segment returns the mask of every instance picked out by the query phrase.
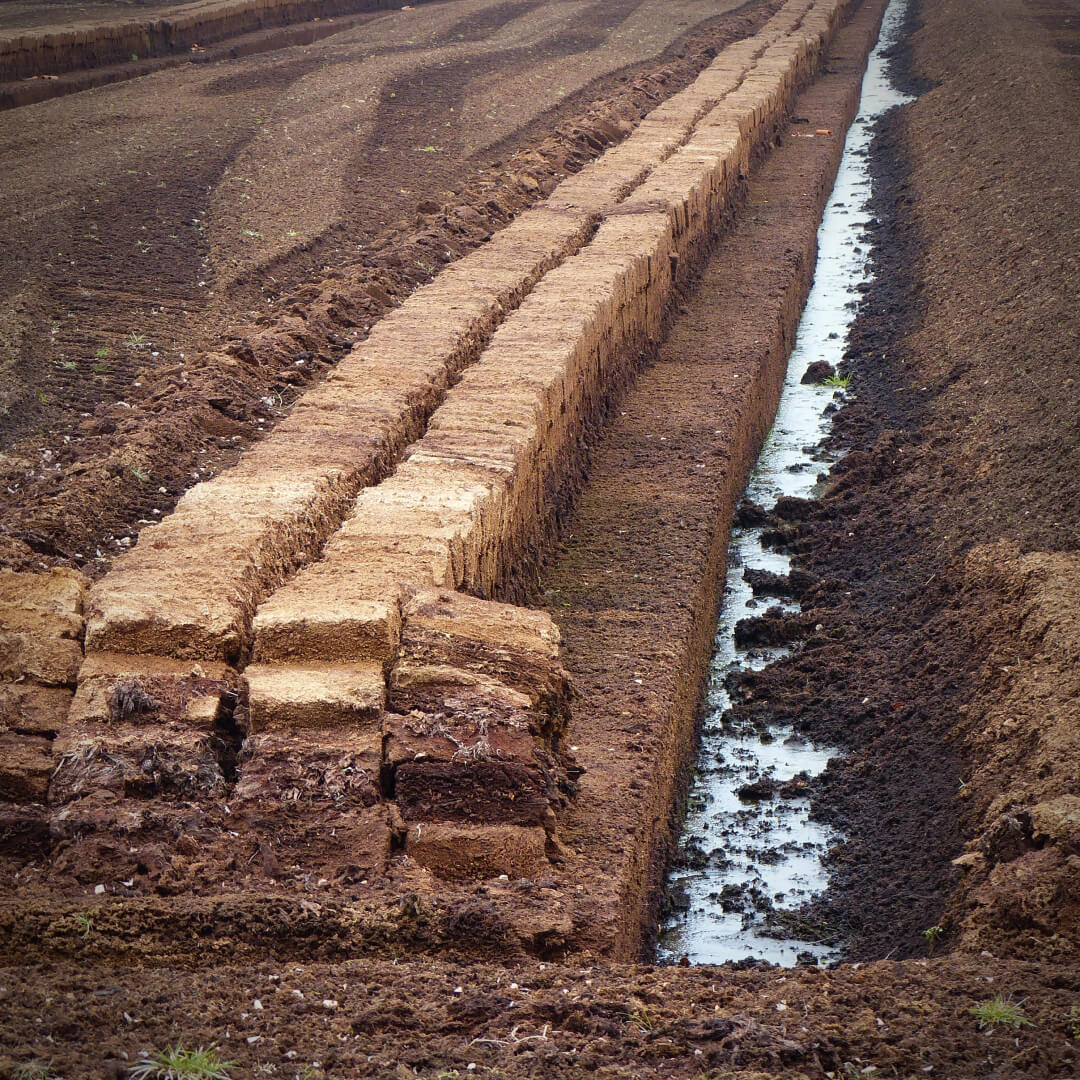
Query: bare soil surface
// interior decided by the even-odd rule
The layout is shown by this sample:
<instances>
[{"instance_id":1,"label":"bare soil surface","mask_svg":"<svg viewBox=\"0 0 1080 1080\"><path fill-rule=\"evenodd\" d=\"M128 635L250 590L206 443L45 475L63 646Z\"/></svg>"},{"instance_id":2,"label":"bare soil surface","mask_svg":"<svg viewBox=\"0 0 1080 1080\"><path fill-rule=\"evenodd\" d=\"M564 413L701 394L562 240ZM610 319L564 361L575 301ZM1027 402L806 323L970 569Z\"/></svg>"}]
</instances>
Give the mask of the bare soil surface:
<instances>
[{"instance_id":1,"label":"bare soil surface","mask_svg":"<svg viewBox=\"0 0 1080 1080\"><path fill-rule=\"evenodd\" d=\"M184 67L0 114L0 215L5 225L0 270L0 478L8 496L0 513L0 559L17 568L61 562L98 574L144 523L168 511L184 488L224 467L286 411L298 392L363 337L372 322L453 257L474 246L627 131L658 100L689 82L723 44L752 32L778 5L758 2L726 16L735 4L695 1L623 0L615 4L455 1L371 17L364 25L319 43L240 60Z\"/></svg>"},{"instance_id":2,"label":"bare soil surface","mask_svg":"<svg viewBox=\"0 0 1080 1080\"><path fill-rule=\"evenodd\" d=\"M0 6L0 31L18 32L39 27L65 25L75 23L96 23L111 19L130 19L152 15L177 6L176 0L84 0L74 3L69 0L35 0L29 3L22 0L5 0Z\"/></svg>"},{"instance_id":3,"label":"bare soil surface","mask_svg":"<svg viewBox=\"0 0 1080 1080\"><path fill-rule=\"evenodd\" d=\"M856 397L839 413L836 438L848 452L822 502L777 507L776 534L822 582L804 603L818 621L796 657L743 685L742 710L761 702L853 751L827 773L818 795L819 813L839 821L848 839L835 856L836 884L817 917L844 928L855 960L830 971L656 967L596 963L471 963L380 954L375 924L362 928L363 952L337 916L310 901L284 940L266 943L262 961L235 960L231 941L257 929L224 905L181 965L147 954L137 966L109 945L126 931L88 898L81 919L55 924L39 960L10 964L0 972L0 1067L50 1059L61 1076L120 1076L143 1048L219 1041L237 1076L624 1076L787 1078L867 1076L989 1078L1076 1076L1080 1043L1080 715L1080 557L1078 551L1077 223L1080 219L1080 154L1063 134L1077 129L1076 6L944 0L916 5L916 28L897 62L926 92L884 124L874 150L880 274L862 306L848 361ZM650 521L647 498L635 509L644 539L634 565L657 600L675 593L666 567L679 521ZM597 645L574 645L574 621L613 605L583 568L571 602L569 660L585 673L612 660L633 680L638 657L606 657ZM1024 1022L980 1027L971 1010L999 994L1016 1005ZM485 941L483 907L459 913L461 933ZM683 465L693 468L703 447L674 423ZM642 493L613 490L599 497L610 509ZM594 476L604 455L625 452L627 442L596 450ZM672 341L692 341L692 326L674 327Z\"/></svg>"},{"instance_id":4,"label":"bare soil surface","mask_svg":"<svg viewBox=\"0 0 1080 1080\"><path fill-rule=\"evenodd\" d=\"M153 971L74 960L54 969L4 970L2 1000L9 1018L3 1049L25 1062L30 1054L53 1061L60 1076L118 1077L142 1049L182 1039L188 1047L219 1040L222 1059L240 1061L234 1077L376 1077L391 1080L467 1077L730 1078L764 1080L872 1075L963 1078L1075 1076L1076 1058L1064 1018L1076 997L1076 978L1049 980L1039 966L966 957L907 964L883 962L836 974L805 967L789 972L592 964L579 967L527 964L509 967L360 958L333 964L299 964L278 956L250 966ZM1026 999L1024 1009L1034 1028L979 1031L968 1010L1004 984ZM72 952L87 947L73 927Z\"/></svg>"}]
</instances>

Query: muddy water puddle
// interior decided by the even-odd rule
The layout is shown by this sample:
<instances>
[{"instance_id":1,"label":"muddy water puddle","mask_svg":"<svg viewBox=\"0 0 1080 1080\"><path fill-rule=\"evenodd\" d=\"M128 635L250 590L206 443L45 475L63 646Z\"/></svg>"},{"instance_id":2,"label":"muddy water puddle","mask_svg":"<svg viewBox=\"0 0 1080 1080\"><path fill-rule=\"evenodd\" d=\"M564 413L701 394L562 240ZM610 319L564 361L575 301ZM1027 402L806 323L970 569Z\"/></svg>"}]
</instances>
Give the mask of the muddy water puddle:
<instances>
[{"instance_id":1,"label":"muddy water puddle","mask_svg":"<svg viewBox=\"0 0 1080 1080\"><path fill-rule=\"evenodd\" d=\"M727 578L703 708L704 723L679 854L667 880L670 913L661 927L658 959L662 962L720 963L754 960L789 966L802 962L828 962L840 958L842 944L834 929L802 919L799 911L829 884L823 856L842 837L810 818L808 782L822 771L835 749L803 740L789 725L763 723L743 728L732 720L727 684L740 670L759 669L786 654L785 647L740 646L736 629L741 620L770 612L800 610L794 595L785 596L772 574L785 578L791 569L789 556L763 548L760 527L735 527L729 548ZM832 459L820 449L839 397L856 390L835 376L831 383L802 383L810 365L821 361L838 368L863 285L870 279L868 236L870 183L867 156L874 123L887 109L911 100L890 85L885 54L898 38L906 4L893 0L886 12L879 41L871 56L862 87L859 112L847 135L843 157L818 235L818 264L790 360L777 415L745 494L749 502L769 508L782 496L813 498Z\"/></svg>"}]
</instances>

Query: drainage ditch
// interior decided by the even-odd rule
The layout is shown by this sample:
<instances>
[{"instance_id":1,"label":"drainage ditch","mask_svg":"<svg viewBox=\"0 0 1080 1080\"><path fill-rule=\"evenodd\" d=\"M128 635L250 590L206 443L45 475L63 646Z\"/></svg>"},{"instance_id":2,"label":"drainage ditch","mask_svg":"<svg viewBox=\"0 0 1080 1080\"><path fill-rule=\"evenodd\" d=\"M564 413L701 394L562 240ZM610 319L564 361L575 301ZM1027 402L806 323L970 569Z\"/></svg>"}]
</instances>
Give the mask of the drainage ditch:
<instances>
[{"instance_id":1,"label":"drainage ditch","mask_svg":"<svg viewBox=\"0 0 1080 1080\"><path fill-rule=\"evenodd\" d=\"M667 881L668 914L662 924L658 952L660 963L767 962L783 966L836 961L843 945L835 931L802 918L799 911L828 886L825 853L842 838L836 831L810 818L809 782L823 770L835 749L809 742L788 724L755 721L753 726L733 721L728 687L741 670L759 670L788 653L779 619L799 611L798 597L806 584L785 553L768 550L762 508L786 497L808 499L818 495L831 457L821 449L839 398L850 391L844 376L836 374L870 269L867 235L869 187L868 150L875 123L886 110L910 100L890 82L887 58L903 24L907 0L892 0L863 81L858 114L848 133L840 168L819 229L817 268L790 360L777 415L750 480L729 544L727 578L703 705L703 726L681 843ZM797 137L817 137L794 119Z\"/></svg>"}]
</instances>

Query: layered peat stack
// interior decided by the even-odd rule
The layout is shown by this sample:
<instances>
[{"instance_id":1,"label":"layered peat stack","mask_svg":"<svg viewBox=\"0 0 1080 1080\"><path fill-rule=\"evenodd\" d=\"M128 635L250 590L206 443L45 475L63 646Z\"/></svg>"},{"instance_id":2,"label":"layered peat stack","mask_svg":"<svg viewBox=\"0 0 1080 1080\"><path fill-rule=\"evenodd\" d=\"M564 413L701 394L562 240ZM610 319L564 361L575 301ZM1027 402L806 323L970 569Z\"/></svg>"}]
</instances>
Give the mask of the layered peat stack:
<instances>
[{"instance_id":1,"label":"layered peat stack","mask_svg":"<svg viewBox=\"0 0 1080 1080\"><path fill-rule=\"evenodd\" d=\"M555 881L569 864L560 830L577 792L572 688L560 663L558 629L549 615L511 602L528 599L537 565L580 485L589 437L661 338L671 301L732 214L752 159L771 143L797 90L811 79L846 8L842 0L789 0L758 34L726 48L689 87L660 104L629 136L393 311L233 469L188 491L168 518L147 528L85 599L85 651L71 707L50 744L50 762L25 811L54 845L61 837L70 877L121 865L132 851L182 839L187 860L145 867L159 892L236 893L252 872L333 889L383 881L393 896L444 882ZM514 917L526 942L567 941L597 903L564 881L572 900L523 902Z\"/></svg>"}]
</instances>

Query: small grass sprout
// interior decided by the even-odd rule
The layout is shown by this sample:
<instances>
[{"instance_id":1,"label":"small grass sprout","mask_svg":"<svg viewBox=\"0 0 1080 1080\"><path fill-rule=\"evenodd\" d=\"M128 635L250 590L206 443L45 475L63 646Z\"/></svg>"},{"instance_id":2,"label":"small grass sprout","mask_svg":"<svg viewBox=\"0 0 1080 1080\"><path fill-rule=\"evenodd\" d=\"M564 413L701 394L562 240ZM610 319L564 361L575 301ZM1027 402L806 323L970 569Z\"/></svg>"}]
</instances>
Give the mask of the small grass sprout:
<instances>
[{"instance_id":1,"label":"small grass sprout","mask_svg":"<svg viewBox=\"0 0 1080 1080\"><path fill-rule=\"evenodd\" d=\"M57 1075L54 1071L51 1063L37 1060L14 1065L11 1073L12 1080L58 1080Z\"/></svg>"},{"instance_id":2,"label":"small grass sprout","mask_svg":"<svg viewBox=\"0 0 1080 1080\"><path fill-rule=\"evenodd\" d=\"M928 953L932 954L939 938L944 932L944 928L940 925L935 925L926 929L921 932L928 945Z\"/></svg>"},{"instance_id":3,"label":"small grass sprout","mask_svg":"<svg viewBox=\"0 0 1080 1080\"><path fill-rule=\"evenodd\" d=\"M629 1023L635 1026L642 1032L650 1032L654 1029L654 1024L651 1017L646 1009L643 1007L627 1013L627 1019Z\"/></svg>"},{"instance_id":4,"label":"small grass sprout","mask_svg":"<svg viewBox=\"0 0 1080 1080\"><path fill-rule=\"evenodd\" d=\"M835 373L822 380L822 385L833 388L846 390L851 384L852 378L851 374L843 375Z\"/></svg>"},{"instance_id":5,"label":"small grass sprout","mask_svg":"<svg viewBox=\"0 0 1080 1080\"><path fill-rule=\"evenodd\" d=\"M75 920L76 927L80 932L80 936L86 940L95 929L95 926L92 912L75 915Z\"/></svg>"},{"instance_id":6,"label":"small grass sprout","mask_svg":"<svg viewBox=\"0 0 1080 1080\"><path fill-rule=\"evenodd\" d=\"M970 1008L969 1012L977 1018L979 1030L1003 1026L1019 1029L1023 1027L1034 1026L1024 1015L1022 1009L1023 1001L1017 1002L1000 993L991 999Z\"/></svg>"},{"instance_id":7,"label":"small grass sprout","mask_svg":"<svg viewBox=\"0 0 1080 1080\"><path fill-rule=\"evenodd\" d=\"M1073 1040L1080 1040L1080 1006L1073 1004L1065 1015L1066 1035Z\"/></svg>"},{"instance_id":8,"label":"small grass sprout","mask_svg":"<svg viewBox=\"0 0 1080 1080\"><path fill-rule=\"evenodd\" d=\"M131 1080L232 1080L229 1070L238 1066L236 1061L221 1061L216 1044L191 1050L184 1048L181 1042L172 1047L146 1055L131 1068L128 1075Z\"/></svg>"}]
</instances>

